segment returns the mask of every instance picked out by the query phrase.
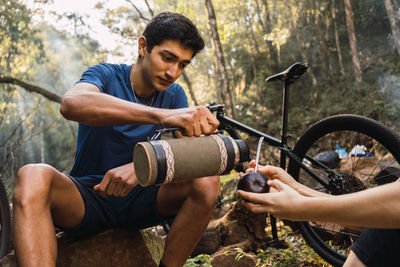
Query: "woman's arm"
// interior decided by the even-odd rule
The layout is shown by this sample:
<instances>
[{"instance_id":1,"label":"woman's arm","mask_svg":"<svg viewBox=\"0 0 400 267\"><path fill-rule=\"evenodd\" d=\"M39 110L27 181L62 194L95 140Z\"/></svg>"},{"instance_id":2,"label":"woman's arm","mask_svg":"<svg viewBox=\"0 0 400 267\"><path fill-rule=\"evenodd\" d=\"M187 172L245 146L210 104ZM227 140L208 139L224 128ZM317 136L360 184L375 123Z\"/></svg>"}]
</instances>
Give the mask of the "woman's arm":
<instances>
[{"instance_id":1,"label":"woman's arm","mask_svg":"<svg viewBox=\"0 0 400 267\"><path fill-rule=\"evenodd\" d=\"M330 222L345 225L374 227L377 228L400 228L400 182L395 182L359 192L349 194L334 196L329 195L313 196L307 196L300 193L290 186L282 182L280 178L268 182L275 192L262 194L238 191L239 196L252 202L243 202L243 206L256 213L267 212L281 218L298 221L309 221Z\"/></svg>"}]
</instances>

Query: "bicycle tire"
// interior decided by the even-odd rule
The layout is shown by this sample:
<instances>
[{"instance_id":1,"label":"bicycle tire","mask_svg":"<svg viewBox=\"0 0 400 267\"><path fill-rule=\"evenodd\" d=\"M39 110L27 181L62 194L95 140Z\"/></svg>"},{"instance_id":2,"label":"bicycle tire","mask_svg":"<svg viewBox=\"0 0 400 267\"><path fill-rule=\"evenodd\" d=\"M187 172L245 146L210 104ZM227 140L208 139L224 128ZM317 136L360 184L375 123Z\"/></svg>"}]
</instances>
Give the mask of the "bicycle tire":
<instances>
[{"instance_id":1,"label":"bicycle tire","mask_svg":"<svg viewBox=\"0 0 400 267\"><path fill-rule=\"evenodd\" d=\"M8 254L10 252L11 248L11 221L9 201L7 195L3 181L0 178L0 234L0 258L2 258Z\"/></svg>"},{"instance_id":2,"label":"bicycle tire","mask_svg":"<svg viewBox=\"0 0 400 267\"><path fill-rule=\"evenodd\" d=\"M298 181L310 187L327 193L331 193L326 188L322 188L320 183L313 182L307 179L308 174L300 168L298 161L308 164L304 159L306 155L312 158L318 153L323 150L327 151L336 149L337 143L350 149L355 144L366 145L368 153L361 157L352 157L348 158L334 169L332 170L346 177L346 189L338 194L363 190L369 187L377 186L378 173L389 166L400 167L400 138L396 133L387 127L376 121L362 116L346 114L329 117L318 122L311 126L300 138L292 151L298 158L290 158L288 169L288 173L292 175ZM356 237L356 233L351 230L344 231L343 226L331 224L329 227L322 229L322 223L314 222L298 222L296 225L307 243L325 260L329 263L335 266L342 266L347 256L340 249L348 250ZM329 233L332 236L339 234L347 238L341 244L332 246L333 241L326 237ZM336 147L327 147L328 138L337 138L337 140L330 140L331 144ZM349 133L349 138L345 140L341 140L345 133ZM351 143L351 135L357 137L355 143ZM351 162L351 170L347 169L343 166ZM369 164L375 161L377 165L372 168ZM315 164L311 167L315 171L319 171ZM336 233L336 225L341 232ZM320 172L319 177L325 179L325 178Z\"/></svg>"}]
</instances>

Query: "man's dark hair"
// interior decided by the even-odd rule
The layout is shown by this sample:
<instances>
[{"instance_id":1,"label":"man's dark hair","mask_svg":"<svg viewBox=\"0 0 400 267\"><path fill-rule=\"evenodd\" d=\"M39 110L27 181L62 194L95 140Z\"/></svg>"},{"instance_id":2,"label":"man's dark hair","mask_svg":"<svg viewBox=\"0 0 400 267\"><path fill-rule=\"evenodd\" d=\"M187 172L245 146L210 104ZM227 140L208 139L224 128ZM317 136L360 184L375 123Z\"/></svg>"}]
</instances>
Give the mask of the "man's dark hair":
<instances>
[{"instance_id":1,"label":"man's dark hair","mask_svg":"<svg viewBox=\"0 0 400 267\"><path fill-rule=\"evenodd\" d=\"M166 12L162 12L151 19L147 25L142 35L146 38L147 48L149 54L155 45L160 45L163 41L168 40L178 40L184 45L192 49L193 49L193 57L200 51L204 48L204 41L200 35L198 30L196 26L189 19L182 15L178 13Z\"/></svg>"}]
</instances>

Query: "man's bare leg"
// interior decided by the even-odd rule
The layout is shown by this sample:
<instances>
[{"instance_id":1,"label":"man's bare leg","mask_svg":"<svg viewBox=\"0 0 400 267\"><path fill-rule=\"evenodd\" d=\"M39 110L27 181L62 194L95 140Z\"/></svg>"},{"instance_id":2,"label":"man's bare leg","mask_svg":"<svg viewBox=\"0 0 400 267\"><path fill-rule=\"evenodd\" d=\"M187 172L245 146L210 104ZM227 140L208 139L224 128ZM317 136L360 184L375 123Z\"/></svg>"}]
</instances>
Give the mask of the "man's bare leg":
<instances>
[{"instance_id":1,"label":"man's bare leg","mask_svg":"<svg viewBox=\"0 0 400 267\"><path fill-rule=\"evenodd\" d=\"M350 253L345 262L343 266L344 267L366 267L366 266L357 256L353 251L350 251Z\"/></svg>"},{"instance_id":2,"label":"man's bare leg","mask_svg":"<svg viewBox=\"0 0 400 267\"><path fill-rule=\"evenodd\" d=\"M71 227L79 224L83 218L84 214L84 203L79 191L71 180L65 175L59 172L50 166L43 164L31 164L23 167L19 170L16 181L14 192L13 211L14 215L13 222L13 237L14 247L19 266L55 266L57 254L57 247L53 221L57 224L67 227Z\"/></svg>"},{"instance_id":3,"label":"man's bare leg","mask_svg":"<svg viewBox=\"0 0 400 267\"><path fill-rule=\"evenodd\" d=\"M190 255L201 238L208 224L213 212L219 193L219 176L195 179L189 182L161 186L157 199L158 210L161 215L170 215L177 214L167 237L162 261L166 266L171 267L182 266Z\"/></svg>"}]
</instances>

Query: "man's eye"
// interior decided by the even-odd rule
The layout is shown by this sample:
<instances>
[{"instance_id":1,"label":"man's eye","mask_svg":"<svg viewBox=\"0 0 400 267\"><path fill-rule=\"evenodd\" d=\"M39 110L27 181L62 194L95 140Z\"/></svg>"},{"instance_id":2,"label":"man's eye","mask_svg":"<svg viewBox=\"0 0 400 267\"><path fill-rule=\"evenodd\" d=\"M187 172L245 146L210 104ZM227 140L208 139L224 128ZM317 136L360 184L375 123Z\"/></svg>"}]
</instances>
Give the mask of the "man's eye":
<instances>
[{"instance_id":1,"label":"man's eye","mask_svg":"<svg viewBox=\"0 0 400 267\"><path fill-rule=\"evenodd\" d=\"M164 57L166 56L163 57L164 61L167 61L168 62L172 60L172 58L168 57Z\"/></svg>"},{"instance_id":2,"label":"man's eye","mask_svg":"<svg viewBox=\"0 0 400 267\"><path fill-rule=\"evenodd\" d=\"M190 64L182 64L184 63L180 64L180 68L184 69Z\"/></svg>"}]
</instances>

